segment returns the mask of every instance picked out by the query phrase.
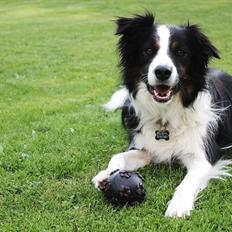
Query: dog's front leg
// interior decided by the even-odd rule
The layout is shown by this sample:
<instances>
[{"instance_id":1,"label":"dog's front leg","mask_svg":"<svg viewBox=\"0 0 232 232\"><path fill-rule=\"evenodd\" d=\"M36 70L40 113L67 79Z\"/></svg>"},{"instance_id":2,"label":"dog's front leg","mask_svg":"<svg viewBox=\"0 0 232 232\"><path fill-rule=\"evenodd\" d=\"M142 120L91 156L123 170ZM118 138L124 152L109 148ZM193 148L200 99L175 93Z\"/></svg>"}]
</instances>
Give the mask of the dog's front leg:
<instances>
[{"instance_id":1,"label":"dog's front leg","mask_svg":"<svg viewBox=\"0 0 232 232\"><path fill-rule=\"evenodd\" d=\"M183 180L176 190L173 197L170 202L165 214L165 216L170 217L185 217L190 215L190 211L192 210L194 206L194 202L196 198L198 193L205 187L206 187L208 180L207 175L212 167L212 165L207 161L205 157L199 158L195 158L191 159L190 156L188 160L185 164L187 167L188 172Z\"/></svg>"},{"instance_id":2,"label":"dog's front leg","mask_svg":"<svg viewBox=\"0 0 232 232\"><path fill-rule=\"evenodd\" d=\"M151 156L147 153L143 151L139 150L132 150L125 152L114 155L110 161L107 169L99 172L92 180L92 181L96 188L100 186L103 181L109 177L111 172L117 169L121 170L130 171L134 171L142 167L143 167L151 162Z\"/></svg>"}]
</instances>

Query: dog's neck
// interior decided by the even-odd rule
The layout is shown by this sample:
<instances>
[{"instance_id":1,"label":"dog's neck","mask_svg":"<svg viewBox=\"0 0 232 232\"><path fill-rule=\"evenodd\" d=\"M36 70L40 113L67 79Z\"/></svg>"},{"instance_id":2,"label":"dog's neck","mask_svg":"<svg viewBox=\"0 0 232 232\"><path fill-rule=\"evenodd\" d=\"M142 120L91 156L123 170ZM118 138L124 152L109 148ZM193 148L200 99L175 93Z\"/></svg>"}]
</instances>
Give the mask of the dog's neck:
<instances>
[{"instance_id":1,"label":"dog's neck","mask_svg":"<svg viewBox=\"0 0 232 232\"><path fill-rule=\"evenodd\" d=\"M178 94L175 95L172 100L168 103L159 103L155 102L151 95L147 90L145 85L141 84L138 89L137 94L135 98L131 98L132 105L133 105L140 121L139 126L140 128L147 124L148 124L154 128L154 134L156 130L160 130L160 126L166 125L166 130L170 131L170 138L173 134L179 134L184 127L192 128L201 127L205 121L215 121L217 118L214 111L211 107L211 100L210 95L206 92L200 92L197 97L192 106L184 107ZM156 123L160 121L162 123Z\"/></svg>"}]
</instances>

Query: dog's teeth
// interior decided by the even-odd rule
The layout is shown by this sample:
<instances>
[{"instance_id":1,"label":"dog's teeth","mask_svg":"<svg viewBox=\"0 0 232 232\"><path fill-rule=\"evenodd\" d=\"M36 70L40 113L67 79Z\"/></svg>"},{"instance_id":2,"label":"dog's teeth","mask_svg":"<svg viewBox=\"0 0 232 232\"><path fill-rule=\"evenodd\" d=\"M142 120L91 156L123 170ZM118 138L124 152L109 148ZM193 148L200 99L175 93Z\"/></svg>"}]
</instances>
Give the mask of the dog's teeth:
<instances>
[{"instance_id":1,"label":"dog's teeth","mask_svg":"<svg viewBox=\"0 0 232 232\"><path fill-rule=\"evenodd\" d=\"M163 94L164 93L159 93L156 91L154 91L154 95L157 97L162 98L166 98L170 97L171 93L170 89L168 92Z\"/></svg>"}]
</instances>

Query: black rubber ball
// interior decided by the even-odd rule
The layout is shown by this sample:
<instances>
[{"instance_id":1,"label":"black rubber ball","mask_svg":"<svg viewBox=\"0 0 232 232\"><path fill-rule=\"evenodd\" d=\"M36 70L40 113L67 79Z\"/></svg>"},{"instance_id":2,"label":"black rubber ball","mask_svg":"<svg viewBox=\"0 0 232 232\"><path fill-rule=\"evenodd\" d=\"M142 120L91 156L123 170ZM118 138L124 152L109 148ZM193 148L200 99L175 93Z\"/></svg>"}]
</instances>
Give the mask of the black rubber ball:
<instances>
[{"instance_id":1,"label":"black rubber ball","mask_svg":"<svg viewBox=\"0 0 232 232\"><path fill-rule=\"evenodd\" d=\"M131 172L119 170L115 170L115 171L111 173L109 178L103 181L100 187L104 195L107 199L109 201L114 205L120 205L122 206L126 204L131 205L142 202L145 198L146 192L145 190L142 176L140 175L136 172Z\"/></svg>"}]
</instances>

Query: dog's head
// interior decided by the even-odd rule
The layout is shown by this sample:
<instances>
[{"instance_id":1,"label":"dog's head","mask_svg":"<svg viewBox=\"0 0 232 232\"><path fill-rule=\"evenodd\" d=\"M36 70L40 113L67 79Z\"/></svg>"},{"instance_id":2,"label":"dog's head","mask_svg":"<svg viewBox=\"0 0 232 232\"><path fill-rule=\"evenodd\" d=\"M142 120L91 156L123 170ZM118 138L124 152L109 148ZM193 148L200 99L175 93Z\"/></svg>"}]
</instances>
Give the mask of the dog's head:
<instances>
[{"instance_id":1,"label":"dog's head","mask_svg":"<svg viewBox=\"0 0 232 232\"><path fill-rule=\"evenodd\" d=\"M208 64L210 58L214 57L219 58L218 52L206 36L202 33L197 25L176 26L166 25L160 25L154 24L154 16L149 12L144 15L137 15L132 18L119 17L117 21L117 29L116 34L121 36L118 45L121 58L121 65L123 73L123 80L130 92L136 96L137 89L141 81L145 83L149 92L153 97L154 101L161 103L166 103L170 102L175 94L179 93L183 104L187 108L194 100L199 92L205 88L205 76Z\"/></svg>"}]
</instances>

